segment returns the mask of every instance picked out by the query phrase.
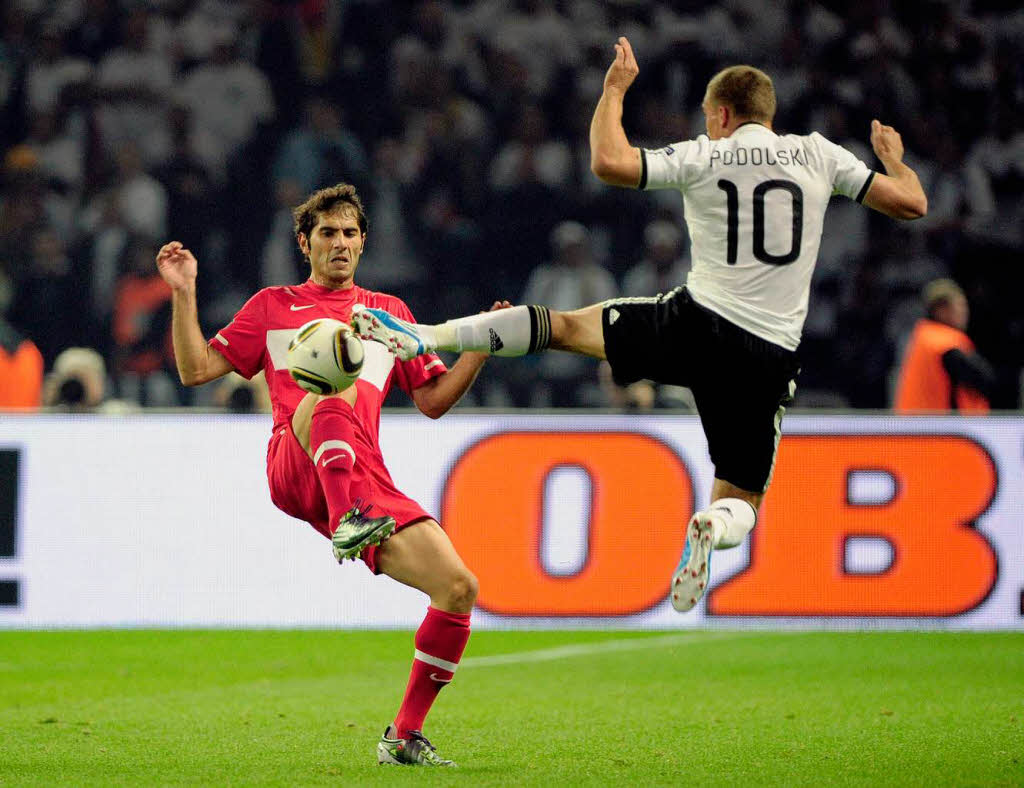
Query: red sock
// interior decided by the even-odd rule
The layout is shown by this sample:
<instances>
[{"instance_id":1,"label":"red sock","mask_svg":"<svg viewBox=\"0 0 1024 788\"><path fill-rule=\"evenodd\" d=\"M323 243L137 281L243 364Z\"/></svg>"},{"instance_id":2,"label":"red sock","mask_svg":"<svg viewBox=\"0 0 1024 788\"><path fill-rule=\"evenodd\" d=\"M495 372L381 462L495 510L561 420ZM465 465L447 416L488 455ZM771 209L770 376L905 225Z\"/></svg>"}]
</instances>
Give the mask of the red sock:
<instances>
[{"instance_id":1,"label":"red sock","mask_svg":"<svg viewBox=\"0 0 1024 788\"><path fill-rule=\"evenodd\" d=\"M439 610L431 606L415 637L415 655L404 699L395 721L396 738L406 738L409 730L422 730L424 720L440 690L451 681L470 635L470 614L451 613Z\"/></svg>"},{"instance_id":2,"label":"red sock","mask_svg":"<svg viewBox=\"0 0 1024 788\"><path fill-rule=\"evenodd\" d=\"M323 400L316 405L311 419L310 442L315 467L328 504L330 528L332 533L337 527L341 516L351 508L350 487L356 460L354 434L354 411L349 404L334 398Z\"/></svg>"}]
</instances>

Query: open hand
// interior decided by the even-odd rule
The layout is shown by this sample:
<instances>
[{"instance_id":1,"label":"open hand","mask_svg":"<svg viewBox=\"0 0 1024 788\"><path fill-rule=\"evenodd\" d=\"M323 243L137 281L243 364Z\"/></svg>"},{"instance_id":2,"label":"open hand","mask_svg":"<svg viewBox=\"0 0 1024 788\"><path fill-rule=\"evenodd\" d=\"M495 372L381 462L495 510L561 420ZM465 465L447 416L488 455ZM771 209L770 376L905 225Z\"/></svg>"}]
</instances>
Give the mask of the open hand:
<instances>
[{"instance_id":1,"label":"open hand","mask_svg":"<svg viewBox=\"0 0 1024 788\"><path fill-rule=\"evenodd\" d=\"M625 36L619 38L614 47L616 55L607 72L604 81L604 89L607 93L609 90L624 93L634 81L639 72L639 68L630 44Z\"/></svg>"},{"instance_id":2,"label":"open hand","mask_svg":"<svg viewBox=\"0 0 1024 788\"><path fill-rule=\"evenodd\" d=\"M157 255L156 262L159 273L164 280L174 290L180 290L188 288L194 283L197 276L198 263L194 255L179 242L173 241L162 246Z\"/></svg>"},{"instance_id":3,"label":"open hand","mask_svg":"<svg viewBox=\"0 0 1024 788\"><path fill-rule=\"evenodd\" d=\"M904 148L900 134L891 126L884 125L876 119L871 122L871 131L870 140L875 153L882 162L891 161L900 162L904 154Z\"/></svg>"}]
</instances>

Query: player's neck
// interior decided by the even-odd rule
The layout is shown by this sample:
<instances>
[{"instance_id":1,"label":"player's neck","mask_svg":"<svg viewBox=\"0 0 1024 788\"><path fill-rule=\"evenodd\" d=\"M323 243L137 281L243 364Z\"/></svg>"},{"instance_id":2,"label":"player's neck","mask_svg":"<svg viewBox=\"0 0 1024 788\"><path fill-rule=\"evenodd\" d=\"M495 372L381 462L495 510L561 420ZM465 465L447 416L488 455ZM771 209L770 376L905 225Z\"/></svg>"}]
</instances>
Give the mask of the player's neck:
<instances>
[{"instance_id":1,"label":"player's neck","mask_svg":"<svg viewBox=\"0 0 1024 788\"><path fill-rule=\"evenodd\" d=\"M334 280L321 277L316 274L311 274L310 281L314 284L332 290L346 290L351 289L355 286L353 278L342 280Z\"/></svg>"},{"instance_id":2,"label":"player's neck","mask_svg":"<svg viewBox=\"0 0 1024 788\"><path fill-rule=\"evenodd\" d=\"M729 125L725 130L723 137L729 137L740 128L749 125L758 125L773 131L772 125L770 121L767 122L748 118L738 118Z\"/></svg>"}]
</instances>

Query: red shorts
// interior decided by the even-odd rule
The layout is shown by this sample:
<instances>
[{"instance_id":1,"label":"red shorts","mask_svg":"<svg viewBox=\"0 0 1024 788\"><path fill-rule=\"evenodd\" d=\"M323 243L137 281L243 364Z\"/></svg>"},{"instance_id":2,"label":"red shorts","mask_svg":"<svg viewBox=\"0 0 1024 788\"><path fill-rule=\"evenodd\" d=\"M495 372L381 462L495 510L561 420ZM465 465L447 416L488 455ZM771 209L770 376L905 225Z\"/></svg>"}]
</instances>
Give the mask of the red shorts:
<instances>
[{"instance_id":1,"label":"red shorts","mask_svg":"<svg viewBox=\"0 0 1024 788\"><path fill-rule=\"evenodd\" d=\"M301 447L289 424L278 428L273 434L268 447L267 470L271 498L276 507L291 516L305 521L329 539L337 525L330 522L327 502L312 460ZM397 522L396 532L420 520L433 519L423 508L396 488L378 452L365 444L356 447L359 459L355 466L349 492L352 506L360 498L364 504L373 504L371 516L391 515ZM378 574L376 546L370 546L359 555L374 574Z\"/></svg>"}]
</instances>

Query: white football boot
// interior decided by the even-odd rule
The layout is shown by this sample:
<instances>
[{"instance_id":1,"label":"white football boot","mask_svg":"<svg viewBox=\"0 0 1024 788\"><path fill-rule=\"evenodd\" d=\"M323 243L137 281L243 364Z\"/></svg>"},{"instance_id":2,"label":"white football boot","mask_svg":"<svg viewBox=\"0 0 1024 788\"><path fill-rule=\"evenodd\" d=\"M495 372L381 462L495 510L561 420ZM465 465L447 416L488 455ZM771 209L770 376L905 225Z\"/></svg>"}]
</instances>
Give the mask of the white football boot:
<instances>
[{"instance_id":1,"label":"white football boot","mask_svg":"<svg viewBox=\"0 0 1024 788\"><path fill-rule=\"evenodd\" d=\"M419 335L414 325L398 318L382 309L370 308L357 303L353 308L350 321L354 331L361 339L377 341L383 344L401 360L407 361L431 350Z\"/></svg>"},{"instance_id":2,"label":"white football boot","mask_svg":"<svg viewBox=\"0 0 1024 788\"><path fill-rule=\"evenodd\" d=\"M673 608L679 612L686 612L694 608L706 592L709 580L711 557L714 539L713 523L719 517L711 512L698 512L693 515L687 527L685 547L679 564L672 578L670 592Z\"/></svg>"}]
</instances>

